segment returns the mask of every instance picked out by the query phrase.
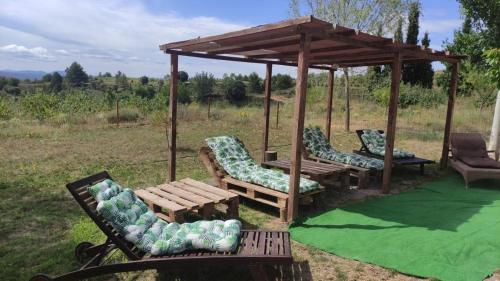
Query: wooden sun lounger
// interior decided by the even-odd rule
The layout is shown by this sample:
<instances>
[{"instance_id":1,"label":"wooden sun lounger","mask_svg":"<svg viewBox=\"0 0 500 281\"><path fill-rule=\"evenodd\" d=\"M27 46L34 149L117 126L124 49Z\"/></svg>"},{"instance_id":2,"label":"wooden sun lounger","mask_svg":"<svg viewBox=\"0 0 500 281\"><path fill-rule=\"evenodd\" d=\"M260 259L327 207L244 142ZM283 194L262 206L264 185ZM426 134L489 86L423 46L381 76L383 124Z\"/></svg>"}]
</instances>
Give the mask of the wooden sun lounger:
<instances>
[{"instance_id":1,"label":"wooden sun lounger","mask_svg":"<svg viewBox=\"0 0 500 281\"><path fill-rule=\"evenodd\" d=\"M371 174L379 178L381 174L380 171L376 171L356 166L349 165L344 163L334 161L317 157L313 155L305 145L303 145L302 154L304 159L333 165L343 167L349 169L350 176L354 177L358 179L358 188L361 189L367 188L370 176Z\"/></svg>"},{"instance_id":2,"label":"wooden sun lounger","mask_svg":"<svg viewBox=\"0 0 500 281\"><path fill-rule=\"evenodd\" d=\"M287 219L287 208L289 195L286 193L278 191L262 186L236 179L230 176L217 161L213 152L209 147L205 146L200 148L199 155L200 158L215 181L217 185L221 188L237 194L244 197L279 209L280 218L284 223ZM314 200L313 197L318 195L324 191L323 187L304 193L299 193L299 201L304 202L310 202Z\"/></svg>"},{"instance_id":3,"label":"wooden sun lounger","mask_svg":"<svg viewBox=\"0 0 500 281\"><path fill-rule=\"evenodd\" d=\"M425 170L424 164L431 164L435 163L435 161L427 159L416 157L409 158L393 158L393 166L398 166L419 165L420 172L423 176ZM353 150L354 153L368 157L384 160L384 156L379 155L371 153L365 143L361 136L363 135L363 130L356 130L357 136L360 141L362 146L359 150ZM378 130L379 133L382 134L385 132L382 130Z\"/></svg>"},{"instance_id":4,"label":"wooden sun lounger","mask_svg":"<svg viewBox=\"0 0 500 281\"><path fill-rule=\"evenodd\" d=\"M78 270L55 277L42 274L34 276L29 280L36 281L63 280L80 280L102 275L124 272L149 270L154 269L161 272L188 270L202 266L248 266L254 280L268 280L264 266L269 265L290 265L293 261L290 245L289 232L277 231L243 230L237 250L233 252L188 251L183 253L161 256L150 256L140 250L131 243L125 240L114 227L96 212L97 203L87 191L87 187L106 179L112 179L107 172L102 172L69 184L67 188L79 204L107 237L106 241L100 245L94 245L89 242L82 242L75 249L76 258L84 265ZM102 264L104 258L115 249L121 250L130 261L124 263Z\"/></svg>"}]
</instances>

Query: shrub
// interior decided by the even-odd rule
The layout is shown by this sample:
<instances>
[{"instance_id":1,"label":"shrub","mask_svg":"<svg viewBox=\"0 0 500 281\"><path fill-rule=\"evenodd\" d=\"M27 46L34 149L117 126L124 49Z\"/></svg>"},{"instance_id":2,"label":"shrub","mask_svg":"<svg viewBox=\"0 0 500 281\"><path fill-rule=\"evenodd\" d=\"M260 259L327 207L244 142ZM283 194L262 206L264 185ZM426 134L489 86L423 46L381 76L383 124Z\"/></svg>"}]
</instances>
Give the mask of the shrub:
<instances>
[{"instance_id":1,"label":"shrub","mask_svg":"<svg viewBox=\"0 0 500 281\"><path fill-rule=\"evenodd\" d=\"M215 85L215 79L213 75L205 72L201 72L203 73L197 74L191 79L193 90L196 96L196 100L199 101L206 102L207 100L208 95L214 94L213 93L213 89Z\"/></svg>"},{"instance_id":2,"label":"shrub","mask_svg":"<svg viewBox=\"0 0 500 281\"><path fill-rule=\"evenodd\" d=\"M281 74L277 74L272 77L272 89L275 90L284 90L292 87L293 85L293 79L290 75L284 74L286 75Z\"/></svg>"},{"instance_id":3,"label":"shrub","mask_svg":"<svg viewBox=\"0 0 500 281\"><path fill-rule=\"evenodd\" d=\"M180 82L186 82L189 78L189 76L187 72L183 71L179 71L178 74L178 78Z\"/></svg>"},{"instance_id":4,"label":"shrub","mask_svg":"<svg viewBox=\"0 0 500 281\"><path fill-rule=\"evenodd\" d=\"M34 93L36 94L29 95L22 98L21 103L24 112L29 115L41 121L49 118L53 116L57 113L58 107L60 100L57 96L53 95L46 94L40 93Z\"/></svg>"},{"instance_id":5,"label":"shrub","mask_svg":"<svg viewBox=\"0 0 500 281\"><path fill-rule=\"evenodd\" d=\"M4 86L3 90L7 93L14 96L18 96L22 93L21 92L20 88L16 86L15 86L8 85Z\"/></svg>"},{"instance_id":6,"label":"shrub","mask_svg":"<svg viewBox=\"0 0 500 281\"><path fill-rule=\"evenodd\" d=\"M155 91L153 87L151 86L146 86L148 87L142 86L138 86L134 91L136 95L142 98L151 99L154 97L155 93Z\"/></svg>"},{"instance_id":7,"label":"shrub","mask_svg":"<svg viewBox=\"0 0 500 281\"><path fill-rule=\"evenodd\" d=\"M0 120L7 120L11 119L12 115L12 112L10 108L8 103L4 99L0 97Z\"/></svg>"},{"instance_id":8,"label":"shrub","mask_svg":"<svg viewBox=\"0 0 500 281\"><path fill-rule=\"evenodd\" d=\"M190 95L189 86L184 83L179 83L178 88L178 92L177 99L178 103L184 104L188 104L192 102Z\"/></svg>"},{"instance_id":9,"label":"shrub","mask_svg":"<svg viewBox=\"0 0 500 281\"><path fill-rule=\"evenodd\" d=\"M119 111L119 121L122 122L136 122L139 118L139 114L137 110L126 108L123 109ZM112 124L116 124L118 119L117 118L116 111L111 111L106 114L106 118L107 122Z\"/></svg>"},{"instance_id":10,"label":"shrub","mask_svg":"<svg viewBox=\"0 0 500 281\"><path fill-rule=\"evenodd\" d=\"M222 82L221 85L221 91L223 92L225 99L229 101L230 103L237 104L245 100L246 98L246 89L245 85L242 81L229 77L225 77Z\"/></svg>"},{"instance_id":11,"label":"shrub","mask_svg":"<svg viewBox=\"0 0 500 281\"><path fill-rule=\"evenodd\" d=\"M445 95L440 90L432 89L427 89L417 85L413 86L406 84L401 84L400 87L399 97L399 101L398 106L402 108L406 108L413 105L419 105L425 107L431 107L443 103L445 99ZM390 97L390 87L381 87L383 88L376 89L373 93L373 97L375 98L376 102L384 106L388 106Z\"/></svg>"},{"instance_id":12,"label":"shrub","mask_svg":"<svg viewBox=\"0 0 500 281\"><path fill-rule=\"evenodd\" d=\"M248 91L251 93L261 93L263 90L263 82L256 72L252 72L248 77Z\"/></svg>"}]
</instances>

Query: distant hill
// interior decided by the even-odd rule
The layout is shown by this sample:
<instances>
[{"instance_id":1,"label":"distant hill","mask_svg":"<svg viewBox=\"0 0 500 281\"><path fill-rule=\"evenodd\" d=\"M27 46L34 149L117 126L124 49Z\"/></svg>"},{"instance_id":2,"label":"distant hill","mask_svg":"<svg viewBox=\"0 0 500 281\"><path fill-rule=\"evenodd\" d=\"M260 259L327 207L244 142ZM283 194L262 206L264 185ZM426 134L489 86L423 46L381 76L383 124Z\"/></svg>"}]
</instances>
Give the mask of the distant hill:
<instances>
[{"instance_id":1,"label":"distant hill","mask_svg":"<svg viewBox=\"0 0 500 281\"><path fill-rule=\"evenodd\" d=\"M42 71L24 70L0 70L0 76L6 77L15 78L22 80L27 79L33 80L40 79L45 75L49 73L47 72ZM63 71L58 71L60 74L64 76L65 72Z\"/></svg>"}]
</instances>

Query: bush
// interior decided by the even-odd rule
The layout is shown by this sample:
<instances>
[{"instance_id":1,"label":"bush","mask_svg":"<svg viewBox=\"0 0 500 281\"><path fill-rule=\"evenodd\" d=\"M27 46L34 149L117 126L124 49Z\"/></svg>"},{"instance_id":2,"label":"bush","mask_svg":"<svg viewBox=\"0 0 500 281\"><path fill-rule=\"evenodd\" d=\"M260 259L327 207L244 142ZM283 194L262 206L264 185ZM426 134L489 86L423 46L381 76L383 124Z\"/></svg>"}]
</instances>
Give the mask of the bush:
<instances>
[{"instance_id":1,"label":"bush","mask_svg":"<svg viewBox=\"0 0 500 281\"><path fill-rule=\"evenodd\" d=\"M136 122L139 118L139 113L135 110L127 108L125 108L119 111L119 121L122 122ZM112 124L116 124L118 119L117 118L116 111L111 111L106 114L106 119L108 123Z\"/></svg>"},{"instance_id":2,"label":"bush","mask_svg":"<svg viewBox=\"0 0 500 281\"><path fill-rule=\"evenodd\" d=\"M489 77L485 74L476 69L469 71L466 81L471 85L471 93L474 99L474 106L480 109L494 105L496 101L496 96L495 85L491 81Z\"/></svg>"},{"instance_id":3,"label":"bush","mask_svg":"<svg viewBox=\"0 0 500 281\"><path fill-rule=\"evenodd\" d=\"M248 91L251 93L261 93L263 90L263 82L256 72L252 72L248 77Z\"/></svg>"},{"instance_id":4,"label":"bush","mask_svg":"<svg viewBox=\"0 0 500 281\"><path fill-rule=\"evenodd\" d=\"M406 108L413 105L419 105L425 107L430 107L435 106L444 102L445 96L442 91L434 89L430 89L424 88L418 85L412 86L408 84L401 84L400 86L399 101L398 106L402 108ZM376 89L373 93L374 99L380 104L384 106L388 106L390 97L390 87L381 87L383 88Z\"/></svg>"},{"instance_id":5,"label":"bush","mask_svg":"<svg viewBox=\"0 0 500 281\"><path fill-rule=\"evenodd\" d=\"M283 90L291 88L293 85L293 79L290 75L284 74L286 75L279 74L272 76L272 89L275 90Z\"/></svg>"},{"instance_id":6,"label":"bush","mask_svg":"<svg viewBox=\"0 0 500 281\"><path fill-rule=\"evenodd\" d=\"M213 89L215 85L215 79L213 75L205 72L201 72L203 73L197 74L191 79L191 81L193 90L196 96L196 100L198 101L205 102L207 101L208 95L212 95L213 93Z\"/></svg>"},{"instance_id":7,"label":"bush","mask_svg":"<svg viewBox=\"0 0 500 281\"><path fill-rule=\"evenodd\" d=\"M143 86L139 86L134 90L135 94L136 95L142 98L151 99L154 97L155 93L155 91L153 87L151 86L146 86L148 87Z\"/></svg>"},{"instance_id":8,"label":"bush","mask_svg":"<svg viewBox=\"0 0 500 281\"><path fill-rule=\"evenodd\" d=\"M0 120L7 120L11 119L12 115L12 112L10 108L9 109L9 104L2 98L0 96Z\"/></svg>"},{"instance_id":9,"label":"bush","mask_svg":"<svg viewBox=\"0 0 500 281\"><path fill-rule=\"evenodd\" d=\"M178 86L178 92L177 99L178 103L184 104L188 104L192 102L190 95L189 86L184 83L179 83Z\"/></svg>"},{"instance_id":10,"label":"bush","mask_svg":"<svg viewBox=\"0 0 500 281\"><path fill-rule=\"evenodd\" d=\"M4 86L3 90L7 93L14 96L18 96L22 93L21 92L20 88L16 86L15 86L8 85Z\"/></svg>"},{"instance_id":11,"label":"bush","mask_svg":"<svg viewBox=\"0 0 500 281\"><path fill-rule=\"evenodd\" d=\"M58 107L60 103L60 99L56 96L47 94L39 93L34 93L36 94L29 95L22 98L21 103L22 108L25 113L36 119L41 121L49 118L53 116L57 113Z\"/></svg>"},{"instance_id":12,"label":"bush","mask_svg":"<svg viewBox=\"0 0 500 281\"><path fill-rule=\"evenodd\" d=\"M229 77L225 77L222 82L221 85L221 91L223 92L225 99L229 101L230 103L237 104L245 100L246 98L246 89L245 85L242 81Z\"/></svg>"}]
</instances>

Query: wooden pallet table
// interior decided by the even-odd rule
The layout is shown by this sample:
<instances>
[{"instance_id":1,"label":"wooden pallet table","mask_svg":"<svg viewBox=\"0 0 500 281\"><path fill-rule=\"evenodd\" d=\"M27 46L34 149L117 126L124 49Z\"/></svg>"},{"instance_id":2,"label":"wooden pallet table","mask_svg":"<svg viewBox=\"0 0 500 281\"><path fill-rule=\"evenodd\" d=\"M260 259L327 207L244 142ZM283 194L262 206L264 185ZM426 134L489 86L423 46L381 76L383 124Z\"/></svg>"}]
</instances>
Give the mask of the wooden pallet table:
<instances>
[{"instance_id":1,"label":"wooden pallet table","mask_svg":"<svg viewBox=\"0 0 500 281\"><path fill-rule=\"evenodd\" d=\"M205 219L209 219L214 214L216 205L224 205L227 217L232 218L237 218L239 204L238 195L189 178L182 180L163 184L153 187L136 190L135 194L145 202L155 213L159 217L170 222L182 222L185 212L196 212Z\"/></svg>"},{"instance_id":2,"label":"wooden pallet table","mask_svg":"<svg viewBox=\"0 0 500 281\"><path fill-rule=\"evenodd\" d=\"M316 181L324 186L328 186L328 182L334 180L339 180L342 188L348 188L350 183L349 169L341 166L337 166L308 160L301 160L301 174L307 175L310 179ZM260 164L264 167L269 168L276 168L282 170L286 173L289 173L291 165L290 160L275 160L273 161L267 161Z\"/></svg>"}]
</instances>

